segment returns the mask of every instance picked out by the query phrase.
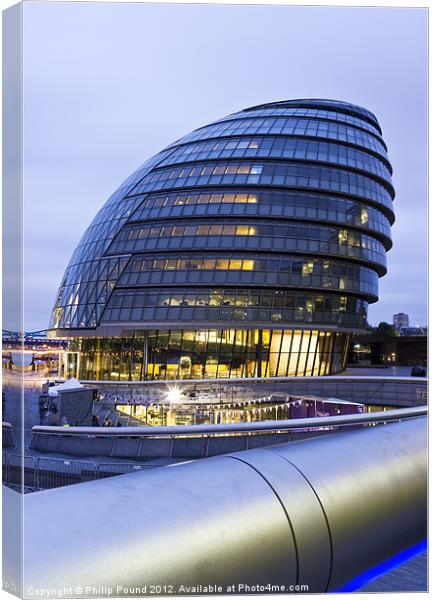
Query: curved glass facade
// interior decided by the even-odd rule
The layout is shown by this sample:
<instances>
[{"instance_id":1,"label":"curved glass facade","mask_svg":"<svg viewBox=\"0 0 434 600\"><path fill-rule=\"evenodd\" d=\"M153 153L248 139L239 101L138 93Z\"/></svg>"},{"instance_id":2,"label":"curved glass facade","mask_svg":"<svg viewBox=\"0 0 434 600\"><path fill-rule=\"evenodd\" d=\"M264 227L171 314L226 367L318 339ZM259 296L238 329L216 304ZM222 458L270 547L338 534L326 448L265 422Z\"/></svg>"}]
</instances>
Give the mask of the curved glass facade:
<instances>
[{"instance_id":1,"label":"curved glass facade","mask_svg":"<svg viewBox=\"0 0 434 600\"><path fill-rule=\"evenodd\" d=\"M209 162L202 162L169 168L156 169L147 176L129 194L134 195L167 189L229 185L270 185L274 187L311 189L322 189L327 192L332 192L358 197L392 212L392 193L383 183L379 183L373 178L342 169L314 165L300 164L287 164L283 162L267 161L215 161Z\"/></svg>"},{"instance_id":2,"label":"curved glass facade","mask_svg":"<svg viewBox=\"0 0 434 600\"><path fill-rule=\"evenodd\" d=\"M338 165L351 166L356 169L378 176L391 185L391 174L385 163L369 154L353 148L330 143L308 140L302 137L275 137L271 136L257 137L245 137L224 139L183 145L162 162L160 166L164 166L199 160L211 160L217 158L288 158L301 161L311 160Z\"/></svg>"},{"instance_id":3,"label":"curved glass facade","mask_svg":"<svg viewBox=\"0 0 434 600\"><path fill-rule=\"evenodd\" d=\"M289 224L283 224L279 221L269 221L249 220L235 225L231 219L224 220L217 219L212 222L197 219L193 224L189 221L162 221L152 225L136 224L125 226L112 242L106 253L116 255L131 252L140 252L152 250L217 249L225 250L236 249L263 250L276 252L289 251L296 253L310 253L334 256L343 256L371 262L383 275L385 271L386 259L384 246L375 238L345 229Z\"/></svg>"},{"instance_id":4,"label":"curved glass facade","mask_svg":"<svg viewBox=\"0 0 434 600\"><path fill-rule=\"evenodd\" d=\"M230 189L223 192L217 188L205 191L172 192L163 194L148 194L137 210L130 218L130 222L169 218L180 218L205 216L264 217L284 218L290 220L349 225L354 229L371 232L379 237L387 250L392 247L390 222L382 212L361 202L324 194L314 194L306 192L284 192L257 189L248 193Z\"/></svg>"},{"instance_id":5,"label":"curved glass facade","mask_svg":"<svg viewBox=\"0 0 434 600\"><path fill-rule=\"evenodd\" d=\"M76 375L83 379L153 379L315 375L335 373L345 367L350 333L366 327L367 304L378 300L378 279L386 273L386 252L392 245L390 229L394 220L392 172L378 119L366 109L343 102L324 100L291 100L245 109L186 135L138 168L107 201L85 233L71 259L59 288L50 325L51 335L71 339L61 375Z\"/></svg>"}]
</instances>

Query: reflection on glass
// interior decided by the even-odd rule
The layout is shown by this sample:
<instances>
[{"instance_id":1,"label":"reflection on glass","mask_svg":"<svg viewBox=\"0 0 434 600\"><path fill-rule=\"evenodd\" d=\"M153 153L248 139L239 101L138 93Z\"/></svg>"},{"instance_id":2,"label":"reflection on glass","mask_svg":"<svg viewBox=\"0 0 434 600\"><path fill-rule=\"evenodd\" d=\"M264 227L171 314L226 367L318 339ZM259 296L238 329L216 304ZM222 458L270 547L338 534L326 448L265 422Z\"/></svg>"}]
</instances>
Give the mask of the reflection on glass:
<instances>
[{"instance_id":1,"label":"reflection on glass","mask_svg":"<svg viewBox=\"0 0 434 600\"><path fill-rule=\"evenodd\" d=\"M169 379L183 379L304 376L321 375L339 372L344 366L348 349L348 334L308 330L275 330L210 329L194 331L183 330L138 332L132 338L80 338L70 341L68 351L63 355L59 377L77 377L83 380L108 380L133 381Z\"/></svg>"}]
</instances>

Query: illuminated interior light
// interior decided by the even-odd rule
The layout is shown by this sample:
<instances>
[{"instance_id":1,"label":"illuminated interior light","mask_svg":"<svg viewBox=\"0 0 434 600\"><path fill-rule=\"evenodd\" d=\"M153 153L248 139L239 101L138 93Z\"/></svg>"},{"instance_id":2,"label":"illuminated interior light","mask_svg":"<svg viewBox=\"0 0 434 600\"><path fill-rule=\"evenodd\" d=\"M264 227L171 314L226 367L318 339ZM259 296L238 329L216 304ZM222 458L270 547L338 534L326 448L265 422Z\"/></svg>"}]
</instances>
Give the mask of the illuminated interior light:
<instances>
[{"instance_id":1,"label":"illuminated interior light","mask_svg":"<svg viewBox=\"0 0 434 600\"><path fill-rule=\"evenodd\" d=\"M344 244L348 242L348 231L346 230L340 230L338 235L339 243L340 244Z\"/></svg>"},{"instance_id":2,"label":"illuminated interior light","mask_svg":"<svg viewBox=\"0 0 434 600\"><path fill-rule=\"evenodd\" d=\"M243 262L243 270L246 271L253 271L255 268L255 261L250 259L245 259Z\"/></svg>"},{"instance_id":3,"label":"illuminated interior light","mask_svg":"<svg viewBox=\"0 0 434 600\"><path fill-rule=\"evenodd\" d=\"M182 395L181 389L177 386L169 386L167 391L165 393L165 400L169 402L171 404L177 404L181 403Z\"/></svg>"},{"instance_id":4,"label":"illuminated interior light","mask_svg":"<svg viewBox=\"0 0 434 600\"><path fill-rule=\"evenodd\" d=\"M305 263L304 262L302 269L302 275L305 276L312 274L314 266L314 265L313 261Z\"/></svg>"}]
</instances>

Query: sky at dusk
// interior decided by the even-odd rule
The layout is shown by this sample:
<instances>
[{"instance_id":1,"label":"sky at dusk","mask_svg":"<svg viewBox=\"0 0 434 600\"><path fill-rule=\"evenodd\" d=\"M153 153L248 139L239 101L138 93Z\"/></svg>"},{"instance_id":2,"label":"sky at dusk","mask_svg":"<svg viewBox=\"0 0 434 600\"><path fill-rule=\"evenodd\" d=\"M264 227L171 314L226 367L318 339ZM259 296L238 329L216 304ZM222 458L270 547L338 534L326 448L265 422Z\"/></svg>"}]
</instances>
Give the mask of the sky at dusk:
<instances>
[{"instance_id":1,"label":"sky at dusk","mask_svg":"<svg viewBox=\"0 0 434 600\"><path fill-rule=\"evenodd\" d=\"M47 328L55 294L72 252L92 218L114 190L138 165L173 141L192 130L244 107L291 98L334 98L359 104L374 112L380 121L394 171L396 222L392 229L394 246L388 254L388 274L380 280L380 301L369 308L368 322L392 321L393 312L409 312L411 325L427 323L427 9L209 5L182 5L24 2L24 155L26 331Z\"/></svg>"}]
</instances>

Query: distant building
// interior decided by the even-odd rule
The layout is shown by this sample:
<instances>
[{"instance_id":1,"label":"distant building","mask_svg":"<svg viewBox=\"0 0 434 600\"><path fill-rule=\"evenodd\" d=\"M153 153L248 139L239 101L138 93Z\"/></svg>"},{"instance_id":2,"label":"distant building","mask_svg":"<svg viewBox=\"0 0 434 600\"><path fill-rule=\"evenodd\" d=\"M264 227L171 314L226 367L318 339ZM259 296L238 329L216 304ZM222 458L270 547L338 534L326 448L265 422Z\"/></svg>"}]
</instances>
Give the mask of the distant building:
<instances>
[{"instance_id":1,"label":"distant building","mask_svg":"<svg viewBox=\"0 0 434 600\"><path fill-rule=\"evenodd\" d=\"M409 315L405 313L398 313L393 315L393 323L396 329L400 332L403 327L408 327L409 325Z\"/></svg>"},{"instance_id":2,"label":"distant building","mask_svg":"<svg viewBox=\"0 0 434 600\"><path fill-rule=\"evenodd\" d=\"M350 350L349 359L350 364L362 365L385 366L389 365L404 366L427 365L427 338L426 333L415 336L404 335L394 337L378 336L354 336L352 342L352 346Z\"/></svg>"}]
</instances>

